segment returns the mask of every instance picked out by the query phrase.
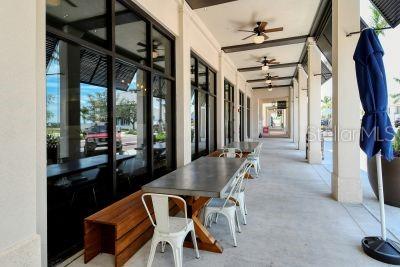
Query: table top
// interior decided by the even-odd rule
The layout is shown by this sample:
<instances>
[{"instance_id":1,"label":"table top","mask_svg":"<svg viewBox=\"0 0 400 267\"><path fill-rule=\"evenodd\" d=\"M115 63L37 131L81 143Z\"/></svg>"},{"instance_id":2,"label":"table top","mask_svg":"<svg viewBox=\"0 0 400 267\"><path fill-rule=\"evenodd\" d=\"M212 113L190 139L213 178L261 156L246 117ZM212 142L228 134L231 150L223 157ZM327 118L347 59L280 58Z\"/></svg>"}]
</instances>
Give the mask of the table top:
<instances>
[{"instance_id":1,"label":"table top","mask_svg":"<svg viewBox=\"0 0 400 267\"><path fill-rule=\"evenodd\" d=\"M202 157L194 161L143 186L142 189L145 192L178 195L212 197L221 197L228 187L232 178L237 174L246 161L245 159L226 158L206 157Z\"/></svg>"},{"instance_id":2,"label":"table top","mask_svg":"<svg viewBox=\"0 0 400 267\"><path fill-rule=\"evenodd\" d=\"M259 142L248 142L245 141L241 142L234 142L230 143L224 147L227 148L239 148L242 152L249 153L253 152L256 147L261 143Z\"/></svg>"},{"instance_id":3,"label":"table top","mask_svg":"<svg viewBox=\"0 0 400 267\"><path fill-rule=\"evenodd\" d=\"M53 177L66 176L76 173L92 169L107 163L108 158L106 154L105 154L84 158L74 160L64 163L56 164L52 164L47 166L47 178ZM117 154L117 161L127 160L136 156L134 155L121 155Z\"/></svg>"}]
</instances>

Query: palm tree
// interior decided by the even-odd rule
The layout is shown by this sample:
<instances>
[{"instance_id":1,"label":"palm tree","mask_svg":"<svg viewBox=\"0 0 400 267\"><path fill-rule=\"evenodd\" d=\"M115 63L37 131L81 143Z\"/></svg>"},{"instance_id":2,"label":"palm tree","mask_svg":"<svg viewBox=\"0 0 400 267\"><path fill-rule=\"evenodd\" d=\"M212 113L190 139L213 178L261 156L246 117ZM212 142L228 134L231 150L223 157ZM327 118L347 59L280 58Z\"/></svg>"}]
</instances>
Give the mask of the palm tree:
<instances>
[{"instance_id":1,"label":"palm tree","mask_svg":"<svg viewBox=\"0 0 400 267\"><path fill-rule=\"evenodd\" d=\"M381 16L380 12L374 7L370 7L371 11L371 26L376 29L380 29L384 28L388 26L388 24L385 19ZM381 30L377 30L375 31L378 36L380 35L384 35L384 32Z\"/></svg>"}]
</instances>

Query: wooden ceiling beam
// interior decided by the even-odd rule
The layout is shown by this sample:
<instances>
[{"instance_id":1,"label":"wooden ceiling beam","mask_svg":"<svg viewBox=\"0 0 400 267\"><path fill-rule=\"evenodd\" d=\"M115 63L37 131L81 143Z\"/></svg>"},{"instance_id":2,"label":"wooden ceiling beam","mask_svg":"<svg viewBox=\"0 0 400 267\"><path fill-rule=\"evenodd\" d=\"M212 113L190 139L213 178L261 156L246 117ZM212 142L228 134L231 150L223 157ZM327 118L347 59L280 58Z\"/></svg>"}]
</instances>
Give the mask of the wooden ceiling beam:
<instances>
[{"instance_id":1,"label":"wooden ceiling beam","mask_svg":"<svg viewBox=\"0 0 400 267\"><path fill-rule=\"evenodd\" d=\"M286 84L288 85L273 85L272 88L282 88L291 86L291 84ZM254 87L251 89L267 89L271 87L266 86L261 86L259 87Z\"/></svg>"},{"instance_id":2,"label":"wooden ceiling beam","mask_svg":"<svg viewBox=\"0 0 400 267\"><path fill-rule=\"evenodd\" d=\"M247 44L228 46L220 48L226 53L228 53L241 52L251 50L266 48L280 46L290 45L292 44L305 43L308 37L308 35L301 35L303 36L298 36L280 39L277 39L263 42L262 44L258 44L250 43Z\"/></svg>"},{"instance_id":3,"label":"wooden ceiling beam","mask_svg":"<svg viewBox=\"0 0 400 267\"><path fill-rule=\"evenodd\" d=\"M269 69L273 69L284 68L297 66L300 63L296 62L290 62L292 63L275 64L269 66ZM245 72L261 70L261 65L257 66L251 67L239 68L238 67L238 71L241 72Z\"/></svg>"}]
</instances>

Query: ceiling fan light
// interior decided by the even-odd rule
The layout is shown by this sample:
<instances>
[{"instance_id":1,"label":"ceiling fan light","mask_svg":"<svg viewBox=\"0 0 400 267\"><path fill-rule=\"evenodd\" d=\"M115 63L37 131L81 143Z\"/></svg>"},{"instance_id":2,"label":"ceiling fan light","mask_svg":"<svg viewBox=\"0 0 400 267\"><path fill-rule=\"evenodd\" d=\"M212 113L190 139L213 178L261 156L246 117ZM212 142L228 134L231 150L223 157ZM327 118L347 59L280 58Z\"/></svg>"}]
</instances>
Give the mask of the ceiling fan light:
<instances>
[{"instance_id":1,"label":"ceiling fan light","mask_svg":"<svg viewBox=\"0 0 400 267\"><path fill-rule=\"evenodd\" d=\"M267 84L271 84L272 82L272 80L270 79L268 79L265 81Z\"/></svg>"},{"instance_id":2,"label":"ceiling fan light","mask_svg":"<svg viewBox=\"0 0 400 267\"><path fill-rule=\"evenodd\" d=\"M267 89L270 93L272 90L272 88L270 87Z\"/></svg>"},{"instance_id":3,"label":"ceiling fan light","mask_svg":"<svg viewBox=\"0 0 400 267\"><path fill-rule=\"evenodd\" d=\"M153 51L152 54L153 59L157 58L159 55L160 54L156 51Z\"/></svg>"},{"instance_id":4,"label":"ceiling fan light","mask_svg":"<svg viewBox=\"0 0 400 267\"><path fill-rule=\"evenodd\" d=\"M61 0L46 0L47 5L52 6L59 6L61 4Z\"/></svg>"},{"instance_id":5,"label":"ceiling fan light","mask_svg":"<svg viewBox=\"0 0 400 267\"><path fill-rule=\"evenodd\" d=\"M263 43L265 39L264 36L260 35L256 35L255 37L254 35L253 41L255 44L259 44Z\"/></svg>"},{"instance_id":6,"label":"ceiling fan light","mask_svg":"<svg viewBox=\"0 0 400 267\"><path fill-rule=\"evenodd\" d=\"M269 70L269 66L267 65L263 65L261 69L263 72L267 72Z\"/></svg>"}]
</instances>

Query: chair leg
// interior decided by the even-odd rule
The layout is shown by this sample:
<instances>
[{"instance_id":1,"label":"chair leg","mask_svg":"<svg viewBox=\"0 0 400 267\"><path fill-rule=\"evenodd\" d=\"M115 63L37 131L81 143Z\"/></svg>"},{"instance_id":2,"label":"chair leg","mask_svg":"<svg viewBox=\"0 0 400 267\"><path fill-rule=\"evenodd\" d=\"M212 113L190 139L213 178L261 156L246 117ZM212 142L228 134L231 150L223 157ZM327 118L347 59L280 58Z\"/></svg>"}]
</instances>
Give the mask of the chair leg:
<instances>
[{"instance_id":1,"label":"chair leg","mask_svg":"<svg viewBox=\"0 0 400 267\"><path fill-rule=\"evenodd\" d=\"M192 241L194 245L194 249L196 254L196 258L198 259L200 258L197 242L196 235L194 230L191 230L191 233Z\"/></svg>"},{"instance_id":2,"label":"chair leg","mask_svg":"<svg viewBox=\"0 0 400 267\"><path fill-rule=\"evenodd\" d=\"M173 246L173 254L175 263L175 267L181 267L182 265L182 247L175 246L177 245L175 243Z\"/></svg>"},{"instance_id":3,"label":"chair leg","mask_svg":"<svg viewBox=\"0 0 400 267\"><path fill-rule=\"evenodd\" d=\"M245 200L243 202L245 214L246 216L248 214L247 207Z\"/></svg>"},{"instance_id":4,"label":"chair leg","mask_svg":"<svg viewBox=\"0 0 400 267\"><path fill-rule=\"evenodd\" d=\"M237 210L235 210L235 219L237 226L238 232L241 233L241 230L239 218Z\"/></svg>"},{"instance_id":5,"label":"chair leg","mask_svg":"<svg viewBox=\"0 0 400 267\"><path fill-rule=\"evenodd\" d=\"M217 212L215 215L215 220L214 221L216 225L217 223L219 214Z\"/></svg>"},{"instance_id":6,"label":"chair leg","mask_svg":"<svg viewBox=\"0 0 400 267\"><path fill-rule=\"evenodd\" d=\"M153 238L152 240L151 247L148 260L147 267L151 267L152 266L152 262L153 262L156 250L157 244L158 244L157 240Z\"/></svg>"},{"instance_id":7,"label":"chair leg","mask_svg":"<svg viewBox=\"0 0 400 267\"><path fill-rule=\"evenodd\" d=\"M229 217L228 220L228 222L230 230L234 243L234 247L237 247L236 233L234 232L236 232L235 225L235 217Z\"/></svg>"},{"instance_id":8,"label":"chair leg","mask_svg":"<svg viewBox=\"0 0 400 267\"><path fill-rule=\"evenodd\" d=\"M242 215L244 225L247 225L246 215L245 208L245 204L243 200L242 200L239 207L241 215Z\"/></svg>"},{"instance_id":9,"label":"chair leg","mask_svg":"<svg viewBox=\"0 0 400 267\"><path fill-rule=\"evenodd\" d=\"M161 244L161 252L164 253L165 251L166 241L162 241Z\"/></svg>"}]
</instances>

